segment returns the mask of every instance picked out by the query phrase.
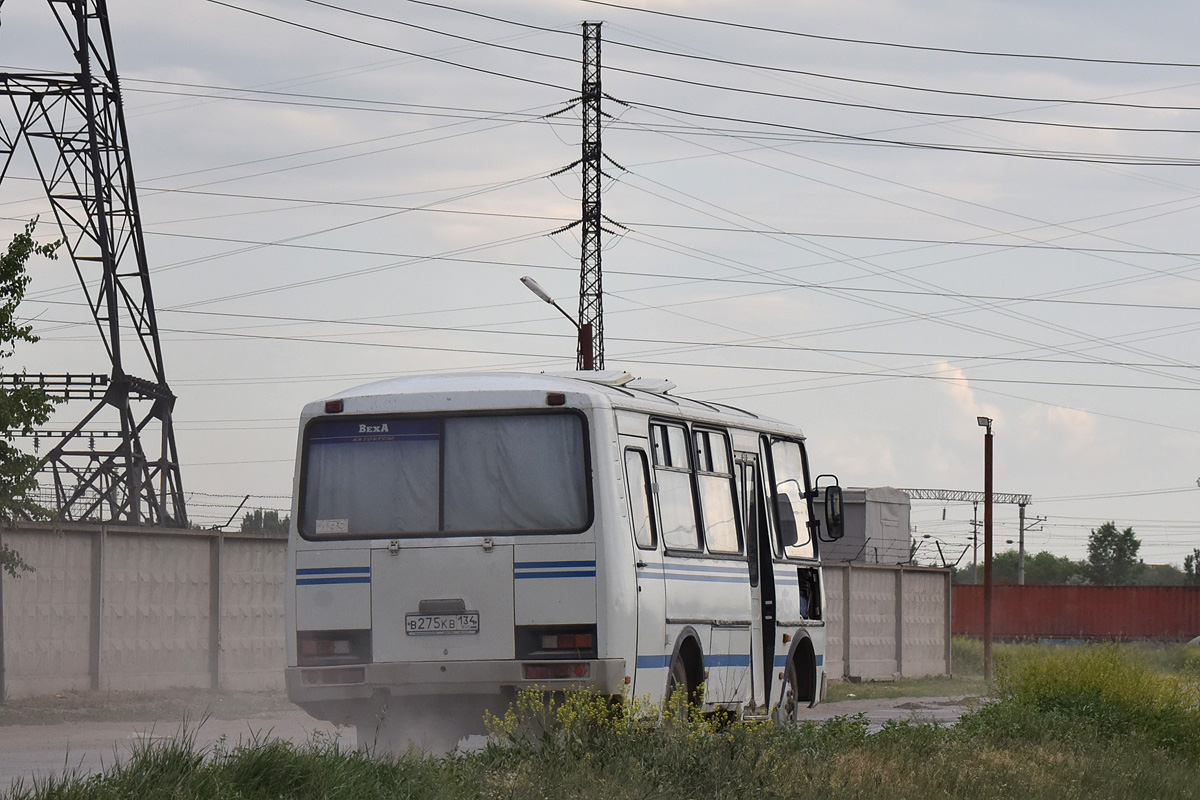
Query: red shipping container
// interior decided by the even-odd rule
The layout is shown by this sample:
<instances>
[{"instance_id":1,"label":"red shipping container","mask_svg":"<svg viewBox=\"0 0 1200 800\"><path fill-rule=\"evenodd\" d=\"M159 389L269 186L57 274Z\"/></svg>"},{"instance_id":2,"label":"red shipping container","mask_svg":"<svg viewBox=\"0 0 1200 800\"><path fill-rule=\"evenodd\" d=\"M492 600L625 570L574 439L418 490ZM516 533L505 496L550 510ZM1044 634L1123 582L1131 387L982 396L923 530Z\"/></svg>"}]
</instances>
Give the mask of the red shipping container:
<instances>
[{"instance_id":1,"label":"red shipping container","mask_svg":"<svg viewBox=\"0 0 1200 800\"><path fill-rule=\"evenodd\" d=\"M1112 639L1131 639L1165 641L1187 641L1200 635L1200 587L1068 586L1032 586L998 585L993 587L993 636L998 639L1040 638L1105 640ZM952 634L982 637L983 625L983 586L957 585L952 588Z\"/></svg>"}]
</instances>

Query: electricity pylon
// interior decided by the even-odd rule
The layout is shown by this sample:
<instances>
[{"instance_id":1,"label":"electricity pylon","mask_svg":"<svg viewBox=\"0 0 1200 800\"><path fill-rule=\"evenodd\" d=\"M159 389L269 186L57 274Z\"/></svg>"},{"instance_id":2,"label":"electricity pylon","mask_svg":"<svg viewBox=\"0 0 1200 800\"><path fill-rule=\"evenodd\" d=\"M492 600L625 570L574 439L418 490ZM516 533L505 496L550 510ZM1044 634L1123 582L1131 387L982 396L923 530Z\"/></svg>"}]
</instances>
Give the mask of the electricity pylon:
<instances>
[{"instance_id":1,"label":"electricity pylon","mask_svg":"<svg viewBox=\"0 0 1200 800\"><path fill-rule=\"evenodd\" d=\"M77 375L27 376L27 381L40 382L67 399L93 399L94 405L72 429L46 435L58 440L43 459L43 472L53 478L54 506L61 519L72 521L110 521L141 525L187 526L187 518L172 421L175 398L166 381L105 0L47 0L75 62L70 72L0 72L0 95L10 101L0 107L0 181L6 175L17 147L28 146L110 362L108 375L87 376L92 386L103 383L103 391L72 395L70 388Z\"/></svg>"},{"instance_id":2,"label":"electricity pylon","mask_svg":"<svg viewBox=\"0 0 1200 800\"><path fill-rule=\"evenodd\" d=\"M601 256L602 213L601 204L602 149L601 144L601 22L584 22L583 27L583 74L581 98L583 123L582 152L581 156L582 172L581 261L578 323L581 330L590 330L591 337L579 337L577 369L604 370L604 352ZM590 345L591 353L583 352Z\"/></svg>"}]
</instances>

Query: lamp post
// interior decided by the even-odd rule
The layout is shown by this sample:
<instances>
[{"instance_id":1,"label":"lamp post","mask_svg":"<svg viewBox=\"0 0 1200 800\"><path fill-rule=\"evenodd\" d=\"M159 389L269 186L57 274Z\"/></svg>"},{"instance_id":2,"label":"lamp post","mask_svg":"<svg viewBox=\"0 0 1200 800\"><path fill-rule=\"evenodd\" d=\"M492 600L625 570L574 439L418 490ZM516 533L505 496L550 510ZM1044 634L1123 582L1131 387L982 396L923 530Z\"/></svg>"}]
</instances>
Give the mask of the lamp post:
<instances>
[{"instance_id":1,"label":"lamp post","mask_svg":"<svg viewBox=\"0 0 1200 800\"><path fill-rule=\"evenodd\" d=\"M992 678L992 636L993 546L992 510L993 504L993 447L992 418L980 416L976 420L980 426L986 428L984 454L984 614L983 624L984 672L985 681Z\"/></svg>"},{"instance_id":2,"label":"lamp post","mask_svg":"<svg viewBox=\"0 0 1200 800\"><path fill-rule=\"evenodd\" d=\"M582 362L579 366L581 370L589 371L593 370L593 336L591 323L581 324L560 306L532 277L524 276L519 279L528 289L545 302L553 306L575 326L578 332L578 343L579 351L582 355Z\"/></svg>"}]
</instances>

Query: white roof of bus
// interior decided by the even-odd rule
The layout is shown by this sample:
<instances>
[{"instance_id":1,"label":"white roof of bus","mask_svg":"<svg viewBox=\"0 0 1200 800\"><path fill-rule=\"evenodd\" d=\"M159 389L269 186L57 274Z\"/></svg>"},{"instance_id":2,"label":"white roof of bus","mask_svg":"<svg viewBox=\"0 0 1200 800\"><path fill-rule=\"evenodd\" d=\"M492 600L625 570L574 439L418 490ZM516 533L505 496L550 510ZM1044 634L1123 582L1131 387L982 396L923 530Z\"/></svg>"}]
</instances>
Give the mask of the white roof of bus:
<instances>
[{"instance_id":1,"label":"white roof of bus","mask_svg":"<svg viewBox=\"0 0 1200 800\"><path fill-rule=\"evenodd\" d=\"M323 414L325 399L456 393L487 393L513 391L568 391L587 395L598 405L666 416L678 416L681 412L690 418L736 425L738 421L758 429L775 430L792 435L801 435L798 427L775 419L763 417L733 406L687 398L665 393L674 386L668 381L637 379L617 371L600 372L528 373L461 373L414 375L383 380L347 389L305 406L303 417Z\"/></svg>"}]
</instances>

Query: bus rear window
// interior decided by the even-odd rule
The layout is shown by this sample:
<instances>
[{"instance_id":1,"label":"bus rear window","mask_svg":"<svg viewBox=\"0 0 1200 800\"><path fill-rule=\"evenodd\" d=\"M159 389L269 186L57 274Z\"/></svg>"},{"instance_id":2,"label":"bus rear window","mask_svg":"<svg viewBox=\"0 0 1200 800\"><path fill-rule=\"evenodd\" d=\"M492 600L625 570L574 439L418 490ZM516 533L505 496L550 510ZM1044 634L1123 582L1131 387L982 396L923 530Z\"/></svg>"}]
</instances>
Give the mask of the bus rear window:
<instances>
[{"instance_id":1,"label":"bus rear window","mask_svg":"<svg viewBox=\"0 0 1200 800\"><path fill-rule=\"evenodd\" d=\"M582 418L575 413L420 418L404 417L320 419L311 423L306 434L299 530L308 538L374 537L427 535L576 532L587 528L591 518L587 449Z\"/></svg>"}]
</instances>

